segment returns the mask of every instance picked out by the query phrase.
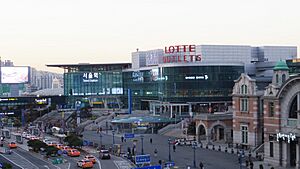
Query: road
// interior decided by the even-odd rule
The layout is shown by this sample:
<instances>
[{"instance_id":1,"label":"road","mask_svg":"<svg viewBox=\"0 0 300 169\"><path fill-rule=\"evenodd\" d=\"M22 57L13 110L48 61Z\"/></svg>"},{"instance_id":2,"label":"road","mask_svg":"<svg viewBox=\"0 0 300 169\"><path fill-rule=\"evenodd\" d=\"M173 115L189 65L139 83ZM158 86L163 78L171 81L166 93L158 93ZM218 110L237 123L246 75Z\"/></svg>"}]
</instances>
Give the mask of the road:
<instances>
[{"instance_id":1,"label":"road","mask_svg":"<svg viewBox=\"0 0 300 169\"><path fill-rule=\"evenodd\" d=\"M5 155L0 154L0 161L2 164L5 163L11 164L13 169L20 169L22 168L16 165L12 162L7 159L7 157L5 157Z\"/></svg>"},{"instance_id":2,"label":"road","mask_svg":"<svg viewBox=\"0 0 300 169\"><path fill-rule=\"evenodd\" d=\"M239 167L238 160L237 156L232 154L204 149L205 148L198 148L195 150L196 154L196 165L199 166L200 161L202 161L205 169L238 169ZM153 165L157 165L159 160L168 161L169 153L169 148L168 141L169 137L154 134L148 134L144 136L144 154L151 154L151 161ZM180 168L185 168L188 166L193 166L193 151L192 147L182 146L177 146L176 151L177 152L173 152L173 148L171 146L171 160L175 162L176 166ZM100 140L99 134L94 131L86 131L82 134L84 135L84 139L89 140L95 142L99 144ZM122 148L123 152L127 152L128 147L133 148L133 143L132 139L126 142L122 143L120 137L115 136L115 144L122 144ZM112 136L102 133L102 143L108 146L112 146ZM141 154L141 138L137 136L136 140L138 141L136 146L138 154ZM154 157L154 150L157 149L158 153L157 157ZM154 139L153 140L153 144L150 143L150 138Z\"/></svg>"}]
</instances>

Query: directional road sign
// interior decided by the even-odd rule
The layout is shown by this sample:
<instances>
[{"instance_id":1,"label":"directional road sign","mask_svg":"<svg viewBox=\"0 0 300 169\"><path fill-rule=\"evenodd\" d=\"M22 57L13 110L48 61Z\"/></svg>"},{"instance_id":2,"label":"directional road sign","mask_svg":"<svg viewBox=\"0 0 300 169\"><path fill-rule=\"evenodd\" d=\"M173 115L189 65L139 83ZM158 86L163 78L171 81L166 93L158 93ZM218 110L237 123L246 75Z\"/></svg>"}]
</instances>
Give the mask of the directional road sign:
<instances>
[{"instance_id":1,"label":"directional road sign","mask_svg":"<svg viewBox=\"0 0 300 169\"><path fill-rule=\"evenodd\" d=\"M135 156L135 160L136 164L139 164L150 163L151 159L150 161L150 154L146 154L148 155L139 155Z\"/></svg>"},{"instance_id":2,"label":"directional road sign","mask_svg":"<svg viewBox=\"0 0 300 169\"><path fill-rule=\"evenodd\" d=\"M157 165L159 166L149 166L137 168L131 168L134 169L162 169L161 166Z\"/></svg>"},{"instance_id":3,"label":"directional road sign","mask_svg":"<svg viewBox=\"0 0 300 169\"><path fill-rule=\"evenodd\" d=\"M130 138L134 138L135 137L134 133L125 133L124 136L124 138L129 139Z\"/></svg>"}]
</instances>

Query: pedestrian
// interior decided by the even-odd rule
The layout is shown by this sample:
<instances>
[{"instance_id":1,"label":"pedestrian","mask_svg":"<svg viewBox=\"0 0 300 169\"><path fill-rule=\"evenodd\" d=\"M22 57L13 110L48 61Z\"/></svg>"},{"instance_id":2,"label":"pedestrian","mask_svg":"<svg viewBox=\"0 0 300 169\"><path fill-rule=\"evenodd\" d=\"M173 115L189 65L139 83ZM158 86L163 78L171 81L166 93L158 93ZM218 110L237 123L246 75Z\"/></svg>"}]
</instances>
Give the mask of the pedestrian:
<instances>
[{"instance_id":1,"label":"pedestrian","mask_svg":"<svg viewBox=\"0 0 300 169\"><path fill-rule=\"evenodd\" d=\"M121 140L122 144L124 141L124 137L122 135Z\"/></svg>"},{"instance_id":2,"label":"pedestrian","mask_svg":"<svg viewBox=\"0 0 300 169\"><path fill-rule=\"evenodd\" d=\"M157 157L157 153L158 153L157 149L155 148L154 152L154 156Z\"/></svg>"},{"instance_id":3,"label":"pedestrian","mask_svg":"<svg viewBox=\"0 0 300 169\"><path fill-rule=\"evenodd\" d=\"M199 165L200 169L204 169L204 166L202 162L201 161Z\"/></svg>"},{"instance_id":4,"label":"pedestrian","mask_svg":"<svg viewBox=\"0 0 300 169\"><path fill-rule=\"evenodd\" d=\"M250 161L250 169L253 169L254 165L251 159Z\"/></svg>"},{"instance_id":5,"label":"pedestrian","mask_svg":"<svg viewBox=\"0 0 300 169\"><path fill-rule=\"evenodd\" d=\"M158 161L159 165L162 165L162 161L160 160Z\"/></svg>"},{"instance_id":6,"label":"pedestrian","mask_svg":"<svg viewBox=\"0 0 300 169\"><path fill-rule=\"evenodd\" d=\"M152 145L152 138L150 138L150 142Z\"/></svg>"},{"instance_id":7,"label":"pedestrian","mask_svg":"<svg viewBox=\"0 0 300 169\"><path fill-rule=\"evenodd\" d=\"M274 167L269 168L272 169L274 169Z\"/></svg>"},{"instance_id":8,"label":"pedestrian","mask_svg":"<svg viewBox=\"0 0 300 169\"><path fill-rule=\"evenodd\" d=\"M260 164L259 167L259 169L264 169L264 168L262 164Z\"/></svg>"},{"instance_id":9,"label":"pedestrian","mask_svg":"<svg viewBox=\"0 0 300 169\"><path fill-rule=\"evenodd\" d=\"M173 152L177 151L176 150L176 145L174 143L173 148Z\"/></svg>"}]
</instances>

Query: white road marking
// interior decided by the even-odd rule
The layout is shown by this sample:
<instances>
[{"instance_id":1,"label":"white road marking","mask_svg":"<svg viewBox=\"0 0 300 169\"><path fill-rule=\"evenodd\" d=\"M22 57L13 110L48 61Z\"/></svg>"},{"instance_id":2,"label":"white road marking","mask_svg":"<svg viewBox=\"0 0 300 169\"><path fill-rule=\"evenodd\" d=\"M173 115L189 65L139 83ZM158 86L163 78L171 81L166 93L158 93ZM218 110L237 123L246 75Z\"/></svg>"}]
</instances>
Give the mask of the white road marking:
<instances>
[{"instance_id":1,"label":"white road marking","mask_svg":"<svg viewBox=\"0 0 300 169\"><path fill-rule=\"evenodd\" d=\"M33 165L34 166L38 169L40 168L38 167L27 159L20 155L14 151L13 153L14 153L22 158L26 161Z\"/></svg>"},{"instance_id":2,"label":"white road marking","mask_svg":"<svg viewBox=\"0 0 300 169\"><path fill-rule=\"evenodd\" d=\"M68 164L68 169L70 169L71 163Z\"/></svg>"},{"instance_id":3,"label":"white road marking","mask_svg":"<svg viewBox=\"0 0 300 169\"><path fill-rule=\"evenodd\" d=\"M123 160L115 160L113 161L117 168L120 169L131 169L132 168L131 164L127 161Z\"/></svg>"},{"instance_id":4,"label":"white road marking","mask_svg":"<svg viewBox=\"0 0 300 169\"><path fill-rule=\"evenodd\" d=\"M99 166L99 169L102 169L101 165L100 160L99 161L97 157L96 160Z\"/></svg>"},{"instance_id":5,"label":"white road marking","mask_svg":"<svg viewBox=\"0 0 300 169\"><path fill-rule=\"evenodd\" d=\"M6 157L0 154L1 156L15 165L21 168L21 169L25 169L24 168L14 162Z\"/></svg>"},{"instance_id":6,"label":"white road marking","mask_svg":"<svg viewBox=\"0 0 300 169\"><path fill-rule=\"evenodd\" d=\"M50 169L47 165L44 165L45 168Z\"/></svg>"}]
</instances>

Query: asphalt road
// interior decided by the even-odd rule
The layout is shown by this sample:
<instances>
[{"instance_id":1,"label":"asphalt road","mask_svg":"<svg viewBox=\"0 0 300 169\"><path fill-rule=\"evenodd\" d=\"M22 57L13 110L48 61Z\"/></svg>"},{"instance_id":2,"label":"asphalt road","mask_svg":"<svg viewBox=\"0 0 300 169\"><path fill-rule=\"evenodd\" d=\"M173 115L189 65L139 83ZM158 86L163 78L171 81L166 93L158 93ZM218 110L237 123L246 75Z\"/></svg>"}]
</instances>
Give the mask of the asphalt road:
<instances>
[{"instance_id":1,"label":"asphalt road","mask_svg":"<svg viewBox=\"0 0 300 169\"><path fill-rule=\"evenodd\" d=\"M0 155L0 161L3 165L3 163L7 163L12 165L12 169L21 169L21 168L10 161L6 159L8 158L5 157L5 155Z\"/></svg>"},{"instance_id":2,"label":"asphalt road","mask_svg":"<svg viewBox=\"0 0 300 169\"><path fill-rule=\"evenodd\" d=\"M200 161L203 162L205 169L239 169L238 159L236 155L228 153L221 152L209 150L202 148L198 148L195 150L196 154L196 165L199 166ZM144 154L151 154L151 162L153 165L157 165L159 160L168 161L169 155L169 148L168 141L169 137L158 135L147 134L149 135L144 135L143 144L144 142ZM193 151L192 147L184 146L176 146L176 152L173 152L172 146L170 152L171 156L171 160L174 161L176 166L183 169L187 168L187 166L193 166ZM95 142L99 144L100 140L99 134L94 131L86 131L82 134L84 135L84 139L89 140ZM133 143L132 139L126 141L122 143L120 137L115 136L115 144L122 144L122 151L127 153L127 147L133 148ZM112 146L112 135L107 135L104 133L102 133L102 143L106 145L107 147ZM135 139L138 140L136 147L138 152L136 153L141 154L141 139L138 135ZM157 149L158 151L157 157L154 157L154 150ZM149 142L150 138L154 139L153 140L152 144Z\"/></svg>"}]
</instances>

